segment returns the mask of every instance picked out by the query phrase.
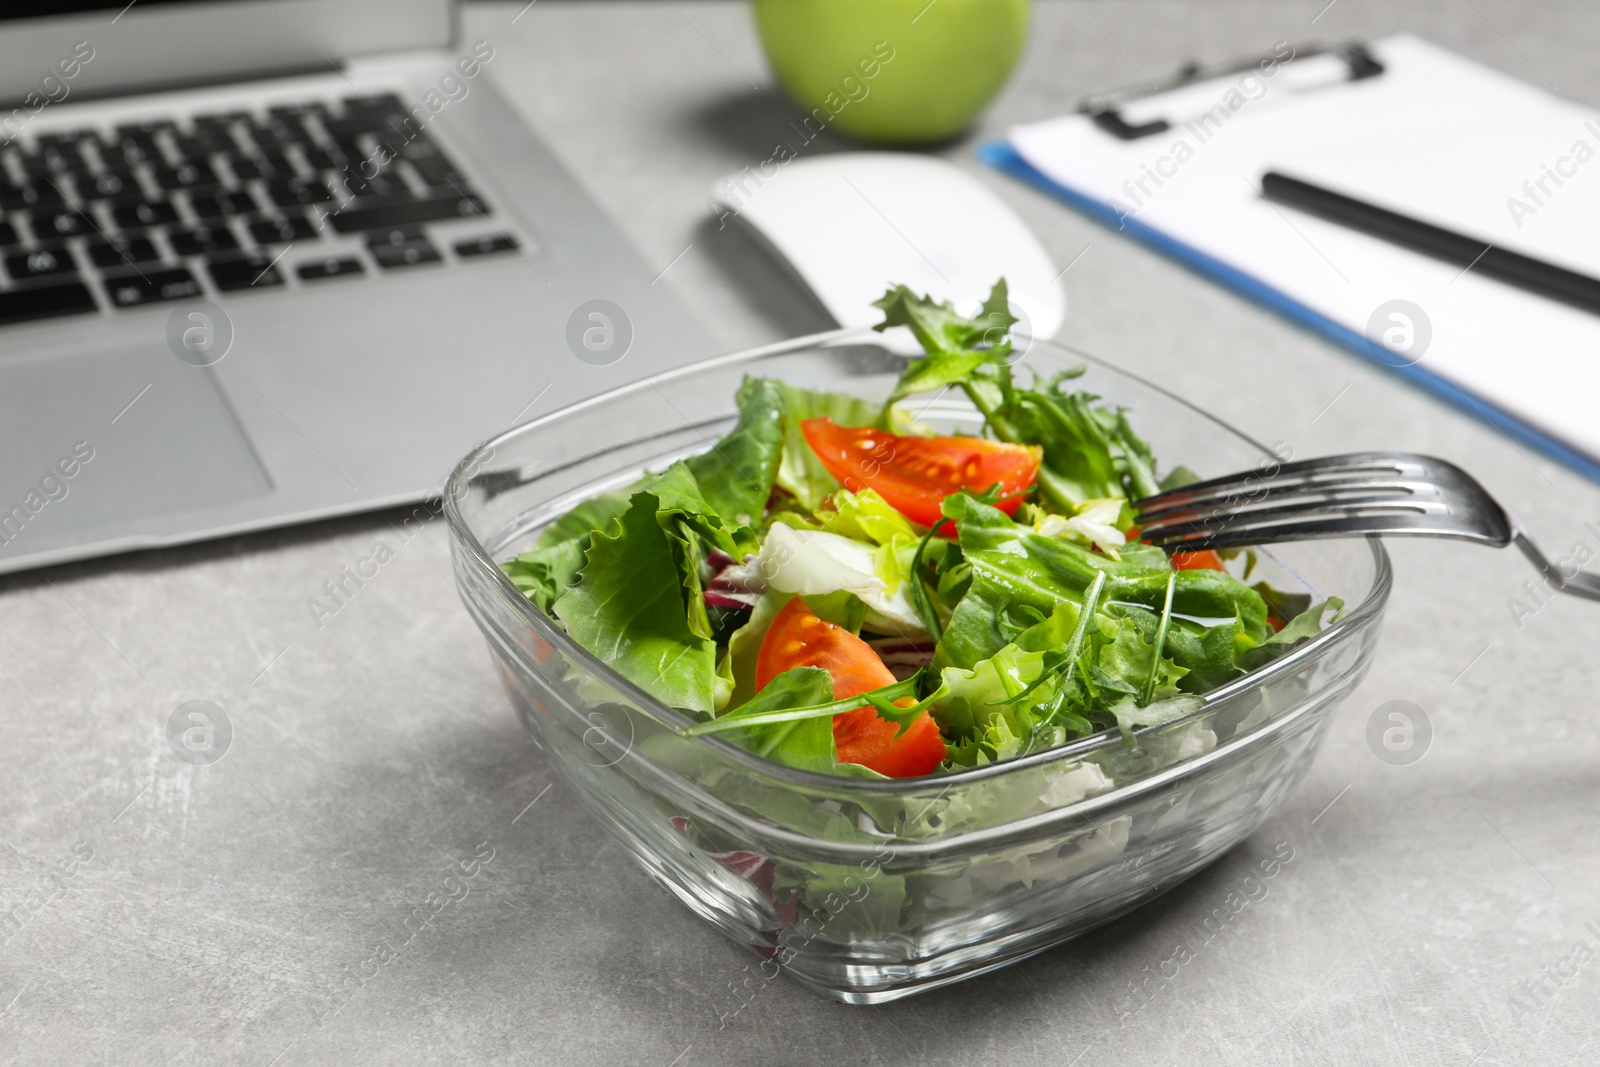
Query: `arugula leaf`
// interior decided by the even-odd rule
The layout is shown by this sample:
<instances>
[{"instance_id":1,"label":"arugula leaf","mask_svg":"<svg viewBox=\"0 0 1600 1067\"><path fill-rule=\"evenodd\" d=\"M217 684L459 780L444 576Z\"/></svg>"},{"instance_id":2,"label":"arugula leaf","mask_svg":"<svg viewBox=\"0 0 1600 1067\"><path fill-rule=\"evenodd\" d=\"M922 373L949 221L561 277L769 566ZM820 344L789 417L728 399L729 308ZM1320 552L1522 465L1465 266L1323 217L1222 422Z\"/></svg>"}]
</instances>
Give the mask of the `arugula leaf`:
<instances>
[{"instance_id":1,"label":"arugula leaf","mask_svg":"<svg viewBox=\"0 0 1600 1067\"><path fill-rule=\"evenodd\" d=\"M955 609L939 647L939 663L969 667L997 652L1020 630L1047 616L1061 600L1079 601L1097 573L1106 573L1106 599L1158 609L1164 604L1170 567L1156 567L1129 560L1114 561L1070 542L1043 537L997 510L964 494L955 494L945 500L944 513L957 523L963 560L971 567L972 585ZM1176 572L1174 580L1172 611L1193 617L1240 620L1243 634L1257 644L1272 633L1266 622L1266 606L1258 594L1221 571L1193 570Z\"/></svg>"},{"instance_id":2,"label":"arugula leaf","mask_svg":"<svg viewBox=\"0 0 1600 1067\"><path fill-rule=\"evenodd\" d=\"M960 316L949 302L935 302L931 296L918 297L903 284L890 290L873 305L885 311L885 320L873 328L881 332L896 325L908 326L927 355L910 361L890 398L890 403L905 396L969 382L976 371L987 365L1004 365L1013 348L1006 335L1017 319L1010 314L1006 284L1003 278L995 284L976 318L970 319Z\"/></svg>"},{"instance_id":3,"label":"arugula leaf","mask_svg":"<svg viewBox=\"0 0 1600 1067\"><path fill-rule=\"evenodd\" d=\"M718 514L737 523L752 526L760 522L778 474L784 450L787 387L778 381L746 376L735 397L740 417L733 429L707 452L685 461L706 500Z\"/></svg>"},{"instance_id":4,"label":"arugula leaf","mask_svg":"<svg viewBox=\"0 0 1600 1067\"><path fill-rule=\"evenodd\" d=\"M635 493L628 509L605 530L593 532L580 580L556 600L551 610L580 645L642 689L669 706L709 714L716 704L716 645L690 628L678 541L658 520L659 498L649 491Z\"/></svg>"}]
</instances>

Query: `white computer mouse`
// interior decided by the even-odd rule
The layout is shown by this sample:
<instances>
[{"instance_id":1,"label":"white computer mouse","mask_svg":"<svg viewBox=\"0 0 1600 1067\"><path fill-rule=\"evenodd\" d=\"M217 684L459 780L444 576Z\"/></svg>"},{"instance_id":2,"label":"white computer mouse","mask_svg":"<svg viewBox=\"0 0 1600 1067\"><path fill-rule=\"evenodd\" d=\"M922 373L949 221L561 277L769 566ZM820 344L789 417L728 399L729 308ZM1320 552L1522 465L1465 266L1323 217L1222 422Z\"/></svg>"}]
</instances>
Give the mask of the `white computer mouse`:
<instances>
[{"instance_id":1,"label":"white computer mouse","mask_svg":"<svg viewBox=\"0 0 1600 1067\"><path fill-rule=\"evenodd\" d=\"M1040 338L1052 338L1064 321L1066 308L1057 270L1041 245L1013 211L978 180L952 164L936 158L904 153L857 152L794 160L758 170L752 167L713 184L713 195L725 226L735 217L752 226L808 286L841 326L868 326L882 321L882 312L870 305L896 282L954 304L963 313L975 312L998 277L1006 278L1014 314L1022 318L1013 333ZM884 338L899 351L919 352L908 331L892 330Z\"/></svg>"}]
</instances>

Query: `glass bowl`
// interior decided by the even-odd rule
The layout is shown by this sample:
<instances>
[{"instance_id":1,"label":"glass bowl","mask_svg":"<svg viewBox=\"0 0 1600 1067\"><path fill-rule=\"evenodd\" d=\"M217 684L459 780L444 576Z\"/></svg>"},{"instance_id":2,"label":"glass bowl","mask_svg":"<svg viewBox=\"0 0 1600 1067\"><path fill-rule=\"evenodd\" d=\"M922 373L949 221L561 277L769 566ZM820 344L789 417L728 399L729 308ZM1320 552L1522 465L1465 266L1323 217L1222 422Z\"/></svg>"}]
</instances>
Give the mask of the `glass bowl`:
<instances>
[{"instance_id":1,"label":"glass bowl","mask_svg":"<svg viewBox=\"0 0 1600 1067\"><path fill-rule=\"evenodd\" d=\"M944 775L881 782L811 773L771 762L715 736L684 739L674 729L690 723L593 658L515 589L496 564L519 552L545 524L580 501L706 448L734 422L733 396L745 373L877 399L887 397L905 360L860 336L821 335L709 360L649 378L514 428L466 456L448 480L445 503L457 583L464 603L484 634L511 704L560 778L654 878L720 931L761 954L764 978L782 972L828 996L858 1004L885 1002L1004 966L1110 921L1196 872L1254 831L1301 779L1327 729L1331 711L1359 681L1370 662L1392 577L1387 555L1377 539L1305 542L1263 550L1255 571L1280 589L1343 597L1345 612L1319 636L1267 666L1208 694L1203 707L1185 718L1138 732L1131 747L1113 732L1010 761ZM1165 391L1054 343L1034 342L1024 361L1041 374L1085 364L1078 385L1124 407L1159 459L1210 476L1273 462L1265 448ZM920 417L942 430L976 431L978 416L966 403L940 397Z\"/></svg>"}]
</instances>

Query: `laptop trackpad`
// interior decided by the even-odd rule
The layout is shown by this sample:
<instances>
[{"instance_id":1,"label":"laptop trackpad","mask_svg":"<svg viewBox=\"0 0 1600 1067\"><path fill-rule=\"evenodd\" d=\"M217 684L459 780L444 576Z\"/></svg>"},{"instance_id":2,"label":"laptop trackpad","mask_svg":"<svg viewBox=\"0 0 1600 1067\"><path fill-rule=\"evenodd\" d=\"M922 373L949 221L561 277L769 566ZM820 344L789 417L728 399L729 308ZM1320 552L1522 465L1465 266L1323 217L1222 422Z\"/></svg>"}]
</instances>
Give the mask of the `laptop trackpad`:
<instances>
[{"instance_id":1,"label":"laptop trackpad","mask_svg":"<svg viewBox=\"0 0 1600 1067\"><path fill-rule=\"evenodd\" d=\"M188 365L161 348L0 358L0 558L132 533L161 533L160 517L266 493L273 487L208 369Z\"/></svg>"}]
</instances>

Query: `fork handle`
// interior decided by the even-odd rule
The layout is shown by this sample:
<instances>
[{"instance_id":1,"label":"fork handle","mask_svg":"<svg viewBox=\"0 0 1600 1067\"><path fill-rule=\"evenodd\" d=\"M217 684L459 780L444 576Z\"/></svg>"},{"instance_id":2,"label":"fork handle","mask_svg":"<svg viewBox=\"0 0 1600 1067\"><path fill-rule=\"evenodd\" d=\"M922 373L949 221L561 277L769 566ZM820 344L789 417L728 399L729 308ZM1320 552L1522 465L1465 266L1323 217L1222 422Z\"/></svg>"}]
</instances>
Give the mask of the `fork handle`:
<instances>
[{"instance_id":1,"label":"fork handle","mask_svg":"<svg viewBox=\"0 0 1600 1067\"><path fill-rule=\"evenodd\" d=\"M1589 599L1600 600L1600 575L1575 568L1569 577L1553 564L1517 521L1511 518L1512 541L1545 577L1547 584L1557 591Z\"/></svg>"}]
</instances>

